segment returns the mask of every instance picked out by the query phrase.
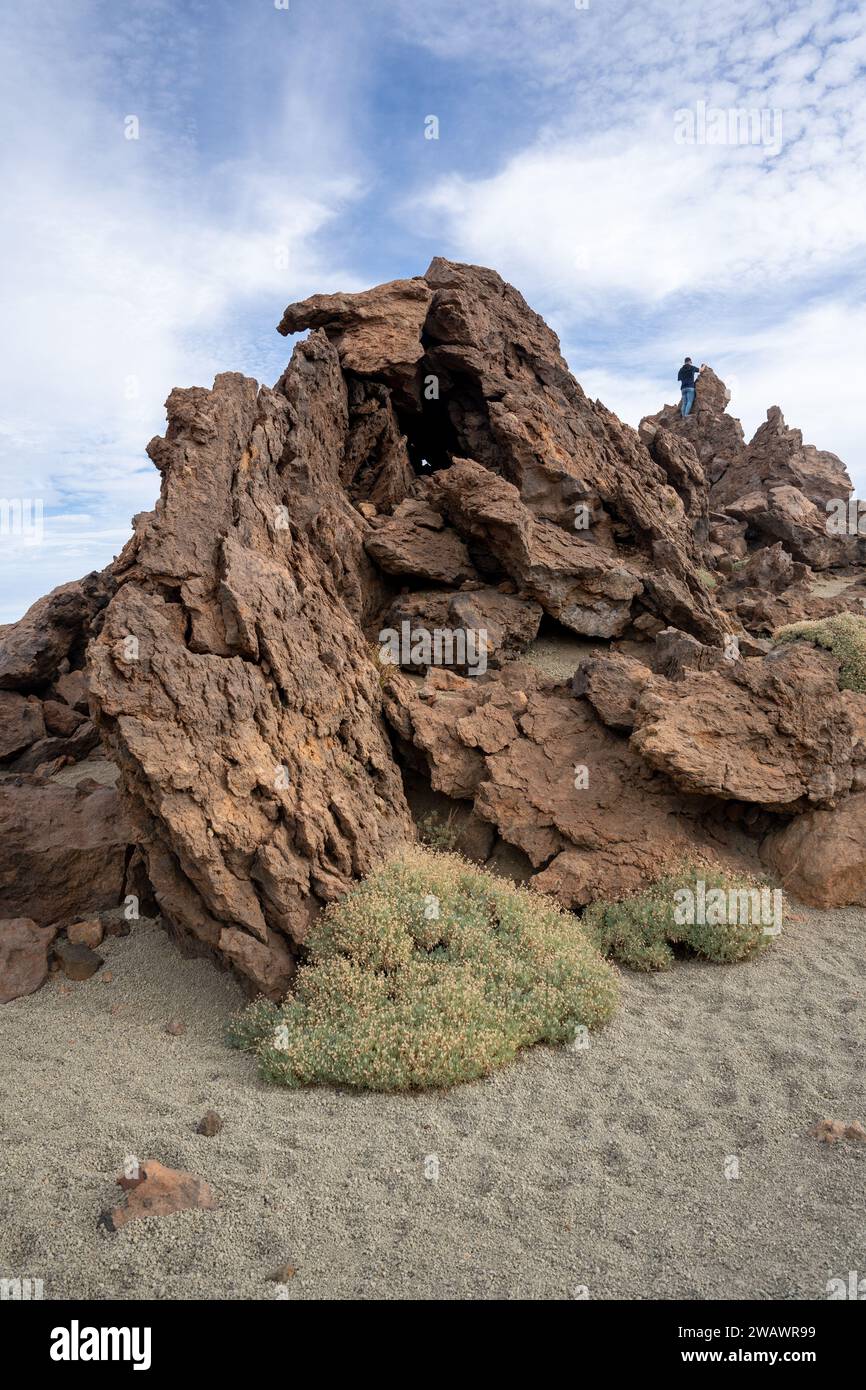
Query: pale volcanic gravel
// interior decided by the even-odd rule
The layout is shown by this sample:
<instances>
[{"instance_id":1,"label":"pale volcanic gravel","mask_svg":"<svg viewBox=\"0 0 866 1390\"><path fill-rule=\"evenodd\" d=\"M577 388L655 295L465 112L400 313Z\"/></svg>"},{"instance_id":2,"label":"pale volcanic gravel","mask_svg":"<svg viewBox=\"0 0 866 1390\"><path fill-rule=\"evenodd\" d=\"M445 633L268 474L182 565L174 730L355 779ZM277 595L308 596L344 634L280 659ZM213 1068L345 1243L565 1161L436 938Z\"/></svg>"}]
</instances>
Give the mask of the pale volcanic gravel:
<instances>
[{"instance_id":1,"label":"pale volcanic gravel","mask_svg":"<svg viewBox=\"0 0 866 1390\"><path fill-rule=\"evenodd\" d=\"M183 958L158 923L145 921L101 949L113 978L74 984L55 974L39 993L0 1007L2 1130L0 1134L0 1276L42 1278L45 1298L250 1299L570 1299L584 1286L592 1299L825 1299L827 1279L866 1269L866 1144L821 1145L806 1132L819 1117L866 1121L863 910L800 913L762 960L732 968L681 962L669 973L648 977L624 973L621 1010L587 1050L537 1048L491 1079L443 1093L398 1096L276 1089L258 1080L255 1059L224 1046L225 1023L243 1000L236 984L205 961ZM121 1196L114 1182L129 1154L193 1170L212 1184L220 1208L134 1222L113 1236L97 1228L99 1213ZM225 1128L212 1139L194 1133L207 1108L218 1110ZM277 1286L267 1276L285 1262L298 1270L290 1282ZM178 1038L163 1031L174 1015L188 1026ZM438 1182L423 1176L427 1156L438 1158ZM739 1179L725 1178L731 1158L739 1163Z\"/></svg>"}]
</instances>

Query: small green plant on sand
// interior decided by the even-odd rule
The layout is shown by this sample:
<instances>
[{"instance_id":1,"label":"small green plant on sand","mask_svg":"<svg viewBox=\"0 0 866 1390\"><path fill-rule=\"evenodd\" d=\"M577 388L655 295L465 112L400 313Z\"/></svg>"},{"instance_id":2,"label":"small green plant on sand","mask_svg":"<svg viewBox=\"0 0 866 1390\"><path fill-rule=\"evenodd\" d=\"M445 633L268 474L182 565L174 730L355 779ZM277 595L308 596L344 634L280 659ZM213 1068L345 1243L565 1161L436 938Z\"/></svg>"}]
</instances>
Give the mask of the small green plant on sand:
<instances>
[{"instance_id":1,"label":"small green plant on sand","mask_svg":"<svg viewBox=\"0 0 866 1390\"><path fill-rule=\"evenodd\" d=\"M799 622L779 628L774 635L774 642L781 643L804 641L831 651L840 662L839 683L840 688L866 694L866 617L843 612L821 620Z\"/></svg>"},{"instance_id":2,"label":"small green plant on sand","mask_svg":"<svg viewBox=\"0 0 866 1390\"><path fill-rule=\"evenodd\" d=\"M785 902L780 892L762 881L713 867L686 864L655 881L646 889L615 902L598 901L587 907L581 922L601 953L636 971L657 971L671 968L675 959L674 946L680 946L700 957L718 963L731 963L751 958L767 946L780 927Z\"/></svg>"},{"instance_id":3,"label":"small green plant on sand","mask_svg":"<svg viewBox=\"0 0 866 1390\"><path fill-rule=\"evenodd\" d=\"M292 1088L319 1083L384 1091L446 1086L482 1077L511 1061L519 1049L538 1043L568 1043L581 1025L592 1029L607 1023L615 1010L618 988L616 971L591 945L578 919L560 909L552 899L501 880L458 857L410 844L324 912L308 932L308 960L299 969L292 994L279 1006L260 999L235 1019L228 1038L233 1045L256 1052L264 1077Z\"/></svg>"},{"instance_id":4,"label":"small green plant on sand","mask_svg":"<svg viewBox=\"0 0 866 1390\"><path fill-rule=\"evenodd\" d=\"M714 590L717 586L717 579L710 571L704 568L698 568L697 573L704 587L709 590Z\"/></svg>"}]
</instances>

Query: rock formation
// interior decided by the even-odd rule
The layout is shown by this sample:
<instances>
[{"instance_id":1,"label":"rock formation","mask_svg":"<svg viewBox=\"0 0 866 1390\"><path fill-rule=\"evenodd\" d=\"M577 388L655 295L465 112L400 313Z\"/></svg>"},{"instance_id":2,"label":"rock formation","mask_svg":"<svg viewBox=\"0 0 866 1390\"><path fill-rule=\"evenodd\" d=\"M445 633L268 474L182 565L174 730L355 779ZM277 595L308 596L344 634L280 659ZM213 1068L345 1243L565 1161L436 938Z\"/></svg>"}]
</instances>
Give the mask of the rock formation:
<instances>
[{"instance_id":1,"label":"rock formation","mask_svg":"<svg viewBox=\"0 0 866 1390\"><path fill-rule=\"evenodd\" d=\"M773 649L768 638L781 623L846 610L864 613L866 540L827 530L827 505L852 493L842 462L805 444L776 407L748 445L718 376L703 372L690 418L668 405L632 430L579 388L550 329L494 271L435 259L425 275L356 294L319 295L285 309L280 333L308 332L273 389L235 373L169 395L167 432L147 447L161 478L160 498L109 570L56 590L0 633L0 909L0 958L25 989L38 987L55 934L127 901L151 900L182 943L209 953L273 999L286 992L311 919L398 842L411 837L419 787L452 811L467 852L556 894L571 908L639 887L664 864L696 854L754 868L761 850L792 890L817 901L866 901L858 811L866 783L866 697L838 689L836 658L800 644ZM844 882L828 886L809 845L849 845Z\"/></svg>"}]
</instances>

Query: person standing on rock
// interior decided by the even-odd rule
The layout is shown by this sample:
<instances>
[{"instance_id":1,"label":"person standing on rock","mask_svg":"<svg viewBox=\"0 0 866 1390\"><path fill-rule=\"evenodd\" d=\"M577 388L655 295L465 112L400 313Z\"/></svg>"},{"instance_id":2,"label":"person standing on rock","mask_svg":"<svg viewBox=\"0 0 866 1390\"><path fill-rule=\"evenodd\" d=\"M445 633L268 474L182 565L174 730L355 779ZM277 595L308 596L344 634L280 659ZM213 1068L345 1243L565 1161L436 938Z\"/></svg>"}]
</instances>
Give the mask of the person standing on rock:
<instances>
[{"instance_id":1,"label":"person standing on rock","mask_svg":"<svg viewBox=\"0 0 866 1390\"><path fill-rule=\"evenodd\" d=\"M686 357L683 364L678 373L678 380L681 386L682 397L681 402L681 414L684 419L690 412L695 400L695 383L699 374L699 370L703 370L703 363L701 369L694 367L690 357Z\"/></svg>"}]
</instances>

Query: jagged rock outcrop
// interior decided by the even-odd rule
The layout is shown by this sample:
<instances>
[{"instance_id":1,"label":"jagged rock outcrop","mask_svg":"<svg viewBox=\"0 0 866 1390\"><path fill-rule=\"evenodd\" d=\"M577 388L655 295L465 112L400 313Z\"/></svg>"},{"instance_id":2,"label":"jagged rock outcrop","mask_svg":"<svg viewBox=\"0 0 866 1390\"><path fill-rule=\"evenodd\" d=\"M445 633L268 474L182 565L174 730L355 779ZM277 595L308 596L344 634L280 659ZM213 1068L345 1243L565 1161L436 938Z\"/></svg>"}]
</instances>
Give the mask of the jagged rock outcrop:
<instances>
[{"instance_id":1,"label":"jagged rock outcrop","mask_svg":"<svg viewBox=\"0 0 866 1390\"><path fill-rule=\"evenodd\" d=\"M218 377L212 390L174 391L168 401L168 434L149 448L164 477L156 511L137 520L136 533L117 572L118 588L90 654L91 691L104 739L120 766L124 793L143 845L156 898L173 924L234 964L257 988L274 997L284 992L293 969L293 952L317 907L336 898L397 840L411 833L400 779L379 720L379 678L359 625L367 604L366 523L348 502L339 477L349 423L347 393L335 347L318 332L295 348L291 366L273 391L235 373Z\"/></svg>"},{"instance_id":2,"label":"jagged rock outcrop","mask_svg":"<svg viewBox=\"0 0 866 1390\"><path fill-rule=\"evenodd\" d=\"M805 445L775 408L748 446L719 377L705 368L689 419L670 406L630 430L570 376L554 333L494 271L435 258L425 275L353 294L315 296L284 311L280 332L312 330L273 389L233 372L168 397L168 430L147 447L161 478L160 498L110 569L54 591L0 634L0 815L10 831L0 855L0 917L50 930L122 902L124 893L154 898L172 932L237 970L252 987L277 999L287 988L312 917L414 830L404 786L450 804L472 856L517 873L571 906L632 890L682 856L722 857L752 867L760 841L790 881L820 897L805 827L848 838L866 781L866 704L838 688L835 658L802 644L770 649L776 621L865 606L861 540L827 532L825 503L851 491L841 461ZM853 850L841 897L860 902L858 850ZM109 757L119 770L118 790L92 781ZM440 634L445 655L411 638ZM545 643L557 653L546 673Z\"/></svg>"},{"instance_id":3,"label":"jagged rock outcrop","mask_svg":"<svg viewBox=\"0 0 866 1390\"><path fill-rule=\"evenodd\" d=\"M563 536L581 535L596 567L603 566L599 551L613 551L613 569L628 566L646 574L641 602L666 621L687 627L703 640L720 642L733 625L711 600L700 577L700 554L680 497L634 433L599 402L591 402L568 371L554 334L515 289L490 270L435 258L421 282L400 280L360 296L321 296L287 308L280 331L320 326L338 346L343 365L356 373L399 382L404 425L417 461L450 471L456 458L471 461L488 475L497 474L517 489L522 506L540 523L552 523ZM399 339L397 376L383 368L380 339L370 326L377 318L377 295L383 316L394 313ZM424 290L432 295L414 350L409 343ZM415 364L414 393L408 389L405 367L411 359ZM404 403L411 395L418 404L413 410Z\"/></svg>"},{"instance_id":4,"label":"jagged rock outcrop","mask_svg":"<svg viewBox=\"0 0 866 1390\"><path fill-rule=\"evenodd\" d=\"M682 419L679 404L665 405L660 412L642 418L639 429L640 436L655 456L659 434L669 433L694 451L708 484L715 483L741 454L746 443L740 421L726 412L731 396L725 384L709 366L703 366L697 381L695 403L688 417Z\"/></svg>"}]
</instances>

